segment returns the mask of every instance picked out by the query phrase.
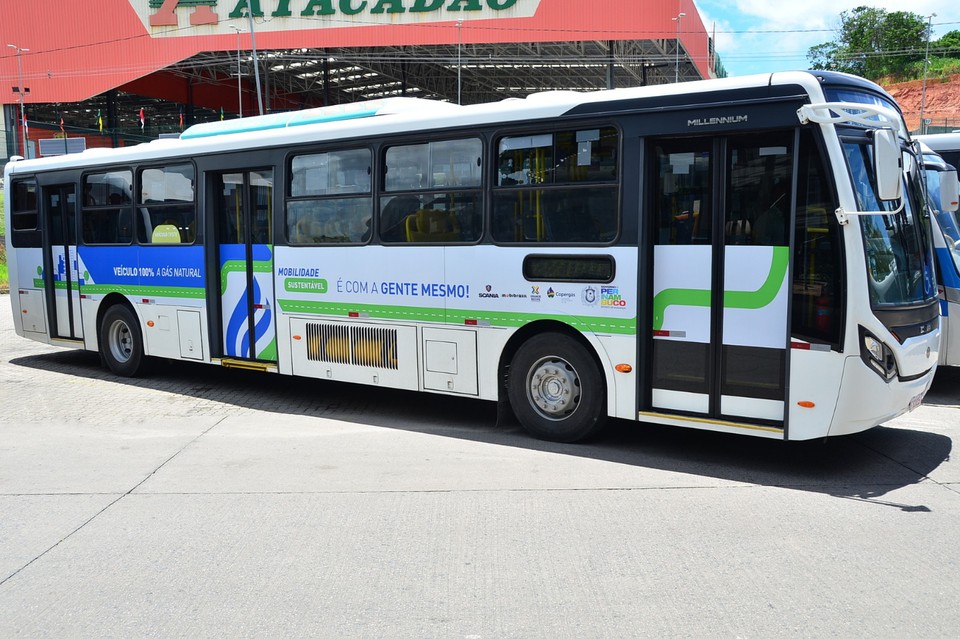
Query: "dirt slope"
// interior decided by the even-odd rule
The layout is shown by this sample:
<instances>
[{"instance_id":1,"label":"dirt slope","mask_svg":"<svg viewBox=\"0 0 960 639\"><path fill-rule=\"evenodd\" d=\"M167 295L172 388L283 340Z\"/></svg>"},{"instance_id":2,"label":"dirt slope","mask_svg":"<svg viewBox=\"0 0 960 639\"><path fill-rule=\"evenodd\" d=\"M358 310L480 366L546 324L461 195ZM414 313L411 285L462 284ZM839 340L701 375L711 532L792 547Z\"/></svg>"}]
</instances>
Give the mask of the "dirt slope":
<instances>
[{"instance_id":1,"label":"dirt slope","mask_svg":"<svg viewBox=\"0 0 960 639\"><path fill-rule=\"evenodd\" d=\"M926 97L923 110L924 117L931 120L930 126L960 129L960 75L955 75L946 80L928 80L926 84ZM899 103L903 111L910 130L916 132L920 127L920 113L923 100L923 80L917 80L910 82L886 85L883 86Z\"/></svg>"}]
</instances>

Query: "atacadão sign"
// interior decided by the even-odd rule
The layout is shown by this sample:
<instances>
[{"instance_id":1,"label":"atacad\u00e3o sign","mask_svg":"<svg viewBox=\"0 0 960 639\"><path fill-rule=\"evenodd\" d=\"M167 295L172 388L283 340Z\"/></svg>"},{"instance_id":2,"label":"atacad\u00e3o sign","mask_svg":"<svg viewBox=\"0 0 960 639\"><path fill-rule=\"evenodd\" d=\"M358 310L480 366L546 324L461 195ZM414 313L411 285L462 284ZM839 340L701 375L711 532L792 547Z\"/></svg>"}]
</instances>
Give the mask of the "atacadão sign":
<instances>
[{"instance_id":1,"label":"atacad\u00e3o sign","mask_svg":"<svg viewBox=\"0 0 960 639\"><path fill-rule=\"evenodd\" d=\"M247 16L249 10L255 18L263 18L256 28L260 32L342 27L373 26L482 19L533 17L541 0L130 0L131 5L153 36L194 36L232 33L229 24Z\"/></svg>"}]
</instances>

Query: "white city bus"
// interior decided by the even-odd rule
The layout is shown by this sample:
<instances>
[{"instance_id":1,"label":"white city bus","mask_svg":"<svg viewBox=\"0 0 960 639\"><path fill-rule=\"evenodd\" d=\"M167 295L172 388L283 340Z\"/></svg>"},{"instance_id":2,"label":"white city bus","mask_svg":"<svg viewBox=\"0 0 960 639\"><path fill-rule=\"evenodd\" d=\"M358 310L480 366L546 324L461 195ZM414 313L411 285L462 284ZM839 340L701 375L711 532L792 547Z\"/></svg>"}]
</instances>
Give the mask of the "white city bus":
<instances>
[{"instance_id":1,"label":"white city bus","mask_svg":"<svg viewBox=\"0 0 960 639\"><path fill-rule=\"evenodd\" d=\"M915 138L921 141L931 150L935 153L941 156L944 161L954 167L960 167L960 131L955 132L919 135Z\"/></svg>"},{"instance_id":2,"label":"white city bus","mask_svg":"<svg viewBox=\"0 0 960 639\"><path fill-rule=\"evenodd\" d=\"M918 406L933 379L939 351L939 311L917 154L895 103L880 87L856 77L828 73L793 72L593 93L553 92L472 107L402 98L196 125L178 139L46 159L11 161L5 171L12 307L18 335L52 344L98 351L111 371L126 376L139 374L146 358L165 358L509 403L520 423L537 438L572 442L593 435L608 417L797 441L862 431Z\"/></svg>"},{"instance_id":3,"label":"white city bus","mask_svg":"<svg viewBox=\"0 0 960 639\"><path fill-rule=\"evenodd\" d=\"M939 365L960 366L960 222L957 217L958 201L958 185L956 169L935 152L919 137L932 221L932 233L937 266L937 279L941 310L941 345L939 357ZM956 140L960 147L960 135Z\"/></svg>"}]
</instances>

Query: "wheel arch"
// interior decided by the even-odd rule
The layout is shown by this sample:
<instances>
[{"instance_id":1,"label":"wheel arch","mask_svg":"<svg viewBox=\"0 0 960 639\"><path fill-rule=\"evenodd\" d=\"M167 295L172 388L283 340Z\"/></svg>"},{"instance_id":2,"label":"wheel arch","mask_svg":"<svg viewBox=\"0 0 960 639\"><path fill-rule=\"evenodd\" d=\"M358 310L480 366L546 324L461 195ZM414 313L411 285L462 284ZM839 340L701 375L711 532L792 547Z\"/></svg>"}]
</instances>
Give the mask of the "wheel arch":
<instances>
[{"instance_id":1,"label":"wheel arch","mask_svg":"<svg viewBox=\"0 0 960 639\"><path fill-rule=\"evenodd\" d=\"M127 307L142 325L142 319L140 314L134 305L123 295L117 292L113 292L106 295L100 303L97 310L96 323L97 349L99 346L99 337L104 317L111 308L117 305L122 305Z\"/></svg>"},{"instance_id":2,"label":"wheel arch","mask_svg":"<svg viewBox=\"0 0 960 639\"><path fill-rule=\"evenodd\" d=\"M120 293L116 292L110 292L100 302L97 308L95 331L94 333L96 342L93 347L97 352L101 351L100 337L103 326L103 322L106 315L111 309L117 306L124 306L131 312L140 326L141 334L143 341L142 347L146 356L147 352L146 335L144 330L143 319L136 306L127 297ZM101 352L101 360L103 359Z\"/></svg>"},{"instance_id":3,"label":"wheel arch","mask_svg":"<svg viewBox=\"0 0 960 639\"><path fill-rule=\"evenodd\" d=\"M550 332L563 334L572 338L586 348L601 372L604 385L603 391L606 397L608 414L612 403L611 393L614 387L609 378L609 366L605 365L596 344L589 340L585 335L568 324L555 320L539 320L525 325L516 331L508 340L501 353L498 365L498 400L507 402L507 384L510 372L510 365L517 351L521 345L535 335Z\"/></svg>"}]
</instances>

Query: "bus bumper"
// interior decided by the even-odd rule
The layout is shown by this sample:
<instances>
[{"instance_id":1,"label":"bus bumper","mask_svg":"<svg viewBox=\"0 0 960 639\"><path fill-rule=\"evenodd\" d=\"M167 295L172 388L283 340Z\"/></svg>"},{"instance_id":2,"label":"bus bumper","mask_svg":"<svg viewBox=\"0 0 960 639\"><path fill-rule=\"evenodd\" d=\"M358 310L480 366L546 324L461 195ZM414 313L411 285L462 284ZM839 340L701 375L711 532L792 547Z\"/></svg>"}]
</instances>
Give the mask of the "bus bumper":
<instances>
[{"instance_id":1,"label":"bus bumper","mask_svg":"<svg viewBox=\"0 0 960 639\"><path fill-rule=\"evenodd\" d=\"M924 375L905 382L896 377L888 383L866 366L858 356L846 357L838 403L830 426L829 436L850 434L864 431L895 418L917 407L932 384L936 368L935 363Z\"/></svg>"}]
</instances>

